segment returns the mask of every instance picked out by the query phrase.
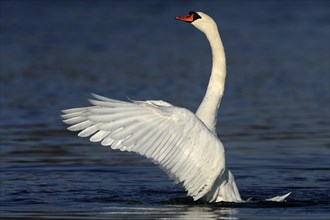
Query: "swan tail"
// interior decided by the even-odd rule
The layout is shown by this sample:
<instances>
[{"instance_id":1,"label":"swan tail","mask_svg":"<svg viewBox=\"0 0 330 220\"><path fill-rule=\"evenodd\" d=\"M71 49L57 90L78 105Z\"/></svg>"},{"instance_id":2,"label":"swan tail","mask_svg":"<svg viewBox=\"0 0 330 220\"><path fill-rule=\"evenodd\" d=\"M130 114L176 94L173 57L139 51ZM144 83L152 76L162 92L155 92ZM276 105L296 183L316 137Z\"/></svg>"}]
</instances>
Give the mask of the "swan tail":
<instances>
[{"instance_id":1,"label":"swan tail","mask_svg":"<svg viewBox=\"0 0 330 220\"><path fill-rule=\"evenodd\" d=\"M279 202L284 202L287 197L292 193L290 192L286 194L281 196L276 196L272 198L268 199L266 199L266 201Z\"/></svg>"}]
</instances>

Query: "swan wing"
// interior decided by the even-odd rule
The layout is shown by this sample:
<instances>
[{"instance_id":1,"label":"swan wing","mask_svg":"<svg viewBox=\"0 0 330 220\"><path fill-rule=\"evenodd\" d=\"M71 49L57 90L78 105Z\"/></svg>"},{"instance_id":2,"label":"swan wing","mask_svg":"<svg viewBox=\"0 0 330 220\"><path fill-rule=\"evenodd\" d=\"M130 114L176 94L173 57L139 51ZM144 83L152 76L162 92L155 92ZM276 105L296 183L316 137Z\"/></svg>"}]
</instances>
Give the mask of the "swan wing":
<instances>
[{"instance_id":1,"label":"swan wing","mask_svg":"<svg viewBox=\"0 0 330 220\"><path fill-rule=\"evenodd\" d=\"M173 106L167 102L161 101L136 101L126 102L111 99L97 95L93 95L95 99L89 101L93 106L88 107L63 110L63 114L64 122L71 125L67 130L76 131L80 131L78 136L83 137L91 136L89 141L96 142L101 142L102 145L123 151L135 152L148 158L165 170L177 183L181 183L187 191L188 195L193 197L196 200L202 197L210 190L216 179L225 169L224 149L222 144L219 140L193 113L186 109Z\"/></svg>"}]
</instances>

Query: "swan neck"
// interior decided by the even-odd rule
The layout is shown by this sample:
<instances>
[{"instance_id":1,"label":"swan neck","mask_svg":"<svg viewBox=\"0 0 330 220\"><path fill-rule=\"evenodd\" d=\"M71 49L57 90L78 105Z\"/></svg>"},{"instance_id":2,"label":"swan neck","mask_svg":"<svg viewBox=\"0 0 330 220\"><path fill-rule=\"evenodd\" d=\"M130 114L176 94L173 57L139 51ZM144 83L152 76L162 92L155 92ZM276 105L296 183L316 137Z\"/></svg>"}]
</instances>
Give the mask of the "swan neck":
<instances>
[{"instance_id":1,"label":"swan neck","mask_svg":"<svg viewBox=\"0 0 330 220\"><path fill-rule=\"evenodd\" d=\"M209 129L215 132L216 123L217 119L217 115L221 100L224 90L226 74L226 61L225 54L223 46L217 27L214 27L207 30L209 31L204 32L210 44L212 55L212 69L211 74L206 93L203 100L196 113L196 114L205 124Z\"/></svg>"}]
</instances>

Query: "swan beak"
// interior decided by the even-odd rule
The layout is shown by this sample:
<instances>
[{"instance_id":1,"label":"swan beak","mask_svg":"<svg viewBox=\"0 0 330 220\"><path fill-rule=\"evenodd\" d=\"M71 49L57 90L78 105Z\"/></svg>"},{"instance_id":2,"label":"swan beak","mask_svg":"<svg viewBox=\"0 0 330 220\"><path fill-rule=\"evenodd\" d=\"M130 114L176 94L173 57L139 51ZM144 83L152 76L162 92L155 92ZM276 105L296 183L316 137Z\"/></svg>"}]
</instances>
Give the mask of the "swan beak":
<instances>
[{"instance_id":1,"label":"swan beak","mask_svg":"<svg viewBox=\"0 0 330 220\"><path fill-rule=\"evenodd\" d=\"M174 17L178 20L183 21L190 23L194 21L194 17L193 14L188 14L190 15L182 16L178 16Z\"/></svg>"}]
</instances>

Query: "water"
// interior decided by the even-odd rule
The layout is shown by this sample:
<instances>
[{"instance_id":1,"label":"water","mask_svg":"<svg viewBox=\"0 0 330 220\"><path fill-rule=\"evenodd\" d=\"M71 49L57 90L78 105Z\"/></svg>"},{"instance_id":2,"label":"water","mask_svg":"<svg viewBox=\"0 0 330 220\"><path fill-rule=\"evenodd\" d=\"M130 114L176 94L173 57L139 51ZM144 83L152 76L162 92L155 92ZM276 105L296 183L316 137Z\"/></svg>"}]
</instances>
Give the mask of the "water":
<instances>
[{"instance_id":1,"label":"water","mask_svg":"<svg viewBox=\"0 0 330 220\"><path fill-rule=\"evenodd\" d=\"M1 1L1 199L1 219L121 219L125 218L144 219L168 218L175 219L329 219L330 209L329 83L329 1L192 1L186 2L170 1ZM91 92L119 99L161 99L195 111L203 96L210 72L210 54L209 47L203 35L188 24L173 20L174 16L186 14L190 10L202 10L213 16L218 24L225 47L228 64L227 84L218 120L218 133L225 146L228 165L234 174L243 199L254 198L251 202L244 204L203 204L186 197L183 188L174 185L160 169L138 155L119 152L94 144L67 131L59 116L62 109L86 105ZM287 193L293 192L286 203L262 202L263 199Z\"/></svg>"}]
</instances>

